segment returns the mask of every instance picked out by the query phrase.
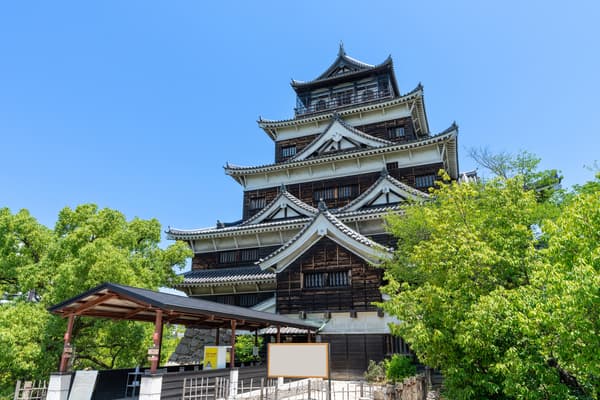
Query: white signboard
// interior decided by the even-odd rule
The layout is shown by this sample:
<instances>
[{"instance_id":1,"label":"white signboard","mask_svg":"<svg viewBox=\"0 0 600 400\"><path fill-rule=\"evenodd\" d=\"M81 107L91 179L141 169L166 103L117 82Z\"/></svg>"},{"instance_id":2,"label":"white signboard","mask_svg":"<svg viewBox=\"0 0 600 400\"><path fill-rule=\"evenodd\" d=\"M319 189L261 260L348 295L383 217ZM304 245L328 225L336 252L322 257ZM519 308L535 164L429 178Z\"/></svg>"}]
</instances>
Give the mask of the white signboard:
<instances>
[{"instance_id":1,"label":"white signboard","mask_svg":"<svg viewBox=\"0 0 600 400\"><path fill-rule=\"evenodd\" d=\"M92 397L98 373L99 372L95 370L85 371L80 370L76 371L74 380L69 396L69 400L90 400Z\"/></svg>"},{"instance_id":2,"label":"white signboard","mask_svg":"<svg viewBox=\"0 0 600 400\"><path fill-rule=\"evenodd\" d=\"M329 343L268 343L268 377L320 378L329 378Z\"/></svg>"}]
</instances>

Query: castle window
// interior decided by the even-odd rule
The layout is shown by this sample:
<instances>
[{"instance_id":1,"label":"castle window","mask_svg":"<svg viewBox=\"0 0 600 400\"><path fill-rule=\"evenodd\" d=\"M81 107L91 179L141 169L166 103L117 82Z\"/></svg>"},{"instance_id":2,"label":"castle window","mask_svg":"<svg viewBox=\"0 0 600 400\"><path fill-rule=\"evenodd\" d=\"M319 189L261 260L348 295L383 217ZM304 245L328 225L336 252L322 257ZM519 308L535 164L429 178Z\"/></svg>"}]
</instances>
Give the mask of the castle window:
<instances>
[{"instance_id":1,"label":"castle window","mask_svg":"<svg viewBox=\"0 0 600 400\"><path fill-rule=\"evenodd\" d=\"M285 158L286 157L290 157L295 155L297 151L296 146L294 145L290 146L286 146L281 148L281 156Z\"/></svg>"},{"instance_id":2,"label":"castle window","mask_svg":"<svg viewBox=\"0 0 600 400\"><path fill-rule=\"evenodd\" d=\"M404 127L391 127L393 128L388 128L388 137L392 139L405 137L405 132Z\"/></svg>"},{"instance_id":3,"label":"castle window","mask_svg":"<svg viewBox=\"0 0 600 400\"><path fill-rule=\"evenodd\" d=\"M398 162L389 162L391 163L386 163L386 169L389 171L398 169L399 165L398 166Z\"/></svg>"},{"instance_id":4,"label":"castle window","mask_svg":"<svg viewBox=\"0 0 600 400\"><path fill-rule=\"evenodd\" d=\"M316 104L316 110L319 111L323 110L327 108L325 100L321 99Z\"/></svg>"},{"instance_id":5,"label":"castle window","mask_svg":"<svg viewBox=\"0 0 600 400\"><path fill-rule=\"evenodd\" d=\"M250 198L249 209L251 210L255 210L264 208L266 205L266 198L264 197L253 197L255 198Z\"/></svg>"},{"instance_id":6,"label":"castle window","mask_svg":"<svg viewBox=\"0 0 600 400\"><path fill-rule=\"evenodd\" d=\"M245 249L240 251L240 261L254 261L258 260L258 249Z\"/></svg>"},{"instance_id":7,"label":"castle window","mask_svg":"<svg viewBox=\"0 0 600 400\"><path fill-rule=\"evenodd\" d=\"M338 187L338 196L336 196L340 199L346 199L351 198L357 195L358 191L358 186L356 185L345 185L347 186L342 186Z\"/></svg>"},{"instance_id":8,"label":"castle window","mask_svg":"<svg viewBox=\"0 0 600 400\"><path fill-rule=\"evenodd\" d=\"M424 175L422 176L416 176L415 179L415 186L418 188L425 188L434 186L435 179L435 175Z\"/></svg>"},{"instance_id":9,"label":"castle window","mask_svg":"<svg viewBox=\"0 0 600 400\"><path fill-rule=\"evenodd\" d=\"M362 101L368 101L373 99L374 98L374 94L373 90L369 89L366 89L362 94Z\"/></svg>"},{"instance_id":10,"label":"castle window","mask_svg":"<svg viewBox=\"0 0 600 400\"><path fill-rule=\"evenodd\" d=\"M313 198L315 201L324 200L332 200L336 198L336 192L335 188L324 188L326 189L315 190L313 194Z\"/></svg>"},{"instance_id":11,"label":"castle window","mask_svg":"<svg viewBox=\"0 0 600 400\"><path fill-rule=\"evenodd\" d=\"M237 257L236 251L227 251L219 253L219 263L224 264L232 263L236 261Z\"/></svg>"},{"instance_id":12,"label":"castle window","mask_svg":"<svg viewBox=\"0 0 600 400\"><path fill-rule=\"evenodd\" d=\"M303 274L304 278L304 288L326 288L345 287L350 285L350 280L349 271L337 271L333 272L312 272Z\"/></svg>"},{"instance_id":13,"label":"castle window","mask_svg":"<svg viewBox=\"0 0 600 400\"><path fill-rule=\"evenodd\" d=\"M239 306L244 307L250 307L255 305L259 302L258 299L258 295L253 293L249 294L241 294L239 297Z\"/></svg>"}]
</instances>

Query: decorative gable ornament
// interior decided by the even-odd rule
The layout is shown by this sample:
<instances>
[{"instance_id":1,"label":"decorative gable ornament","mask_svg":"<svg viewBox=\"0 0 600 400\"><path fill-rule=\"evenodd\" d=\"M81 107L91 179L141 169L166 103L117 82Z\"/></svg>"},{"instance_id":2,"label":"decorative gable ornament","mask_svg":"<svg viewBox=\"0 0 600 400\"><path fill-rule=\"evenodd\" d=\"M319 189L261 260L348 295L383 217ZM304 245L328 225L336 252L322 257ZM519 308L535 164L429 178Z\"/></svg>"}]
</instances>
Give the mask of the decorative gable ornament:
<instances>
[{"instance_id":1,"label":"decorative gable ornament","mask_svg":"<svg viewBox=\"0 0 600 400\"><path fill-rule=\"evenodd\" d=\"M393 142L375 137L362 132L343 121L340 116L336 114L327 128L305 148L287 161L299 161L318 156L335 152L362 150L372 148L376 148L393 145Z\"/></svg>"},{"instance_id":2,"label":"decorative gable ornament","mask_svg":"<svg viewBox=\"0 0 600 400\"><path fill-rule=\"evenodd\" d=\"M280 191L280 192L275 199L274 199L259 212L252 217L242 223L243 226L258 224L275 220L280 220L296 218L309 218L314 216L318 211L317 209L305 203L288 192L283 184Z\"/></svg>"},{"instance_id":3,"label":"decorative gable ornament","mask_svg":"<svg viewBox=\"0 0 600 400\"><path fill-rule=\"evenodd\" d=\"M305 253L324 237L326 237L371 264L380 264L382 260L392 256L392 250L377 243L347 226L328 211L320 209L318 214L298 233L282 246L266 257L256 262L263 270L274 268L276 273L283 271L300 256Z\"/></svg>"}]
</instances>

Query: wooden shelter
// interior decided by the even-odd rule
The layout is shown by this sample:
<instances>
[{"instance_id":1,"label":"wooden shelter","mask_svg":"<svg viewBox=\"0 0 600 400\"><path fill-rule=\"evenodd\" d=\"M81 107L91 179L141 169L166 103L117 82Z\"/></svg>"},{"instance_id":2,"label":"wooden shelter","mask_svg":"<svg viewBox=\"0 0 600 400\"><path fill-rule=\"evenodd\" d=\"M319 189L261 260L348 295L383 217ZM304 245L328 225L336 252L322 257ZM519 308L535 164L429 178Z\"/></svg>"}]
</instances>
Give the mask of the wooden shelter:
<instances>
[{"instance_id":1,"label":"wooden shelter","mask_svg":"<svg viewBox=\"0 0 600 400\"><path fill-rule=\"evenodd\" d=\"M112 283L105 283L97 287L49 308L49 312L68 318L68 324L64 339L65 343L60 366L60 372L65 372L72 352L71 338L74 319L79 316L150 322L154 322L155 326L153 337L154 345L148 352L152 372L156 372L160 356L162 327L165 322L199 328L220 329L220 328L231 329L231 367L235 363L235 339L236 329L251 330L256 331L263 328L274 326L279 330L280 327L292 327L306 330L309 334L317 331L319 326L313 322L296 319L276 314L258 311L241 307L222 304L200 299L186 297Z\"/></svg>"}]
</instances>

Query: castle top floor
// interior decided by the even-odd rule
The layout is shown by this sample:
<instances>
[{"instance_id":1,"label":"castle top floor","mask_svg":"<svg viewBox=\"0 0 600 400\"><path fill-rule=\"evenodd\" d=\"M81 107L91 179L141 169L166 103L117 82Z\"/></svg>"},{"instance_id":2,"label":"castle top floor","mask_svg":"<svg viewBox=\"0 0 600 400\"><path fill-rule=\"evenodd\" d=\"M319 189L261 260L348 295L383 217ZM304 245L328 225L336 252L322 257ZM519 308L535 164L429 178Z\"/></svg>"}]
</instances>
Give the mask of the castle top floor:
<instances>
[{"instance_id":1,"label":"castle top floor","mask_svg":"<svg viewBox=\"0 0 600 400\"><path fill-rule=\"evenodd\" d=\"M313 80L304 82L293 80L291 84L297 95L295 114L296 118L307 116L320 113L330 112L360 104L395 98L400 95L393 69L392 58L388 57L383 63L376 65L367 64L348 56L341 43L337 57L327 70Z\"/></svg>"}]
</instances>

